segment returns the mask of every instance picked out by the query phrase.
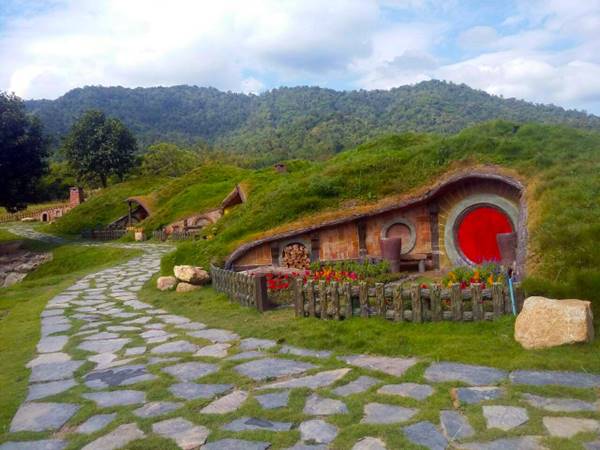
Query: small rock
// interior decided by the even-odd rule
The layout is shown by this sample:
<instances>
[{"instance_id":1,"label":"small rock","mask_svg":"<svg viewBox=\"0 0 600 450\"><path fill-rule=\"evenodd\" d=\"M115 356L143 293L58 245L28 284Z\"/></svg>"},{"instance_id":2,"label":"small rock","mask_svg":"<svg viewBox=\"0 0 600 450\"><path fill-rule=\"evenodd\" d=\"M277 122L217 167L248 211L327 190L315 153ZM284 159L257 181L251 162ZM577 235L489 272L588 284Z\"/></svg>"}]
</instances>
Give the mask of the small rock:
<instances>
[{"instance_id":1,"label":"small rock","mask_svg":"<svg viewBox=\"0 0 600 450\"><path fill-rule=\"evenodd\" d=\"M234 355L227 358L226 360L231 361L236 361L250 359L254 359L263 358L268 356L269 355L265 353L260 351L243 351L245 352L238 353Z\"/></svg>"},{"instance_id":2,"label":"small rock","mask_svg":"<svg viewBox=\"0 0 600 450\"><path fill-rule=\"evenodd\" d=\"M364 392L381 381L373 377L365 376L361 376L355 380L345 385L339 387L333 390L333 393L336 395L345 397L347 396Z\"/></svg>"},{"instance_id":3,"label":"small rock","mask_svg":"<svg viewBox=\"0 0 600 450\"><path fill-rule=\"evenodd\" d=\"M29 402L21 405L14 416L10 426L10 432L55 430L59 428L79 410L80 405L69 403L55 403Z\"/></svg>"},{"instance_id":4,"label":"small rock","mask_svg":"<svg viewBox=\"0 0 600 450\"><path fill-rule=\"evenodd\" d=\"M74 379L70 379L60 380L43 383L39 383L30 385L28 395L25 401L29 401L41 399L49 396L58 394L64 392L77 385Z\"/></svg>"},{"instance_id":5,"label":"small rock","mask_svg":"<svg viewBox=\"0 0 600 450\"><path fill-rule=\"evenodd\" d=\"M509 380L516 384L524 384L541 386L548 385L556 385L581 388L589 388L600 387L600 375L574 372L517 370L510 373Z\"/></svg>"},{"instance_id":6,"label":"small rock","mask_svg":"<svg viewBox=\"0 0 600 450\"><path fill-rule=\"evenodd\" d=\"M520 425L528 421L529 419L527 412L525 408L499 405L487 405L483 407L483 414L487 423L487 428L498 428L504 431L507 431Z\"/></svg>"},{"instance_id":7,"label":"small rock","mask_svg":"<svg viewBox=\"0 0 600 450\"><path fill-rule=\"evenodd\" d=\"M352 450L386 450L385 443L381 439L372 437L365 437L358 441L352 448Z\"/></svg>"},{"instance_id":8,"label":"small rock","mask_svg":"<svg viewBox=\"0 0 600 450\"><path fill-rule=\"evenodd\" d=\"M412 398L416 400L423 400L431 395L434 391L432 387L428 385L413 383L403 383L399 384L382 386L377 392L379 394L395 395Z\"/></svg>"},{"instance_id":9,"label":"small rock","mask_svg":"<svg viewBox=\"0 0 600 450\"><path fill-rule=\"evenodd\" d=\"M581 342L590 342L594 339L593 317L591 307L591 302L571 299L567 300L558 300L541 297L530 297L525 300L522 309L515 322L515 340L527 349L537 349Z\"/></svg>"},{"instance_id":10,"label":"small rock","mask_svg":"<svg viewBox=\"0 0 600 450\"><path fill-rule=\"evenodd\" d=\"M147 418L154 417L166 414L176 410L182 407L184 403L176 402L157 401L155 402L150 402L137 409L133 411L133 414L141 418Z\"/></svg>"},{"instance_id":11,"label":"small rock","mask_svg":"<svg viewBox=\"0 0 600 450\"><path fill-rule=\"evenodd\" d=\"M340 414L344 414L348 413L347 406L339 400L330 399L321 397L316 394L312 394L307 400L303 412L308 415L315 415L319 416Z\"/></svg>"},{"instance_id":12,"label":"small rock","mask_svg":"<svg viewBox=\"0 0 600 450\"><path fill-rule=\"evenodd\" d=\"M145 393L141 391L127 390L117 390L119 391L87 393L81 395L82 397L95 402L100 407L111 407L125 405L130 405L142 403L146 401Z\"/></svg>"},{"instance_id":13,"label":"small rock","mask_svg":"<svg viewBox=\"0 0 600 450\"><path fill-rule=\"evenodd\" d=\"M432 363L426 370L424 375L427 380L431 382L443 382L460 381L473 386L478 386L495 384L503 380L506 376L506 372L489 367L446 362Z\"/></svg>"},{"instance_id":14,"label":"small rock","mask_svg":"<svg viewBox=\"0 0 600 450\"><path fill-rule=\"evenodd\" d=\"M361 423L374 424L385 424L405 422L411 419L418 411L417 409L407 408L393 405L377 403L369 403L365 405L364 410L365 415L361 421Z\"/></svg>"},{"instance_id":15,"label":"small rock","mask_svg":"<svg viewBox=\"0 0 600 450\"><path fill-rule=\"evenodd\" d=\"M264 409L274 409L284 407L288 405L289 399L289 391L283 391L279 392L272 393L255 396L256 399Z\"/></svg>"},{"instance_id":16,"label":"small rock","mask_svg":"<svg viewBox=\"0 0 600 450\"><path fill-rule=\"evenodd\" d=\"M125 356L132 356L144 354L146 350L146 348L145 346L141 346L139 347L135 347L129 348L125 350Z\"/></svg>"},{"instance_id":17,"label":"small rock","mask_svg":"<svg viewBox=\"0 0 600 450\"><path fill-rule=\"evenodd\" d=\"M248 392L237 390L225 396L214 401L202 409L200 412L206 414L224 414L232 412L237 410L246 400L248 396Z\"/></svg>"},{"instance_id":18,"label":"small rock","mask_svg":"<svg viewBox=\"0 0 600 450\"><path fill-rule=\"evenodd\" d=\"M185 293L190 292L201 289L201 286L188 283L184 282L180 282L177 284L176 291L178 293Z\"/></svg>"},{"instance_id":19,"label":"small rock","mask_svg":"<svg viewBox=\"0 0 600 450\"><path fill-rule=\"evenodd\" d=\"M203 399L210 399L218 395L233 389L233 384L199 384L189 382L185 383L181 383L173 385L168 390L175 396L186 400Z\"/></svg>"},{"instance_id":20,"label":"small rock","mask_svg":"<svg viewBox=\"0 0 600 450\"><path fill-rule=\"evenodd\" d=\"M276 431L289 431L292 427L292 423L286 422L279 422L247 417L242 417L231 422L223 426L222 429L229 431L237 432L253 430Z\"/></svg>"},{"instance_id":21,"label":"small rock","mask_svg":"<svg viewBox=\"0 0 600 450\"><path fill-rule=\"evenodd\" d=\"M267 442L257 441L252 441L237 439L227 438L229 439L222 439L218 441L214 441L204 445L201 450L265 450L269 448L271 444Z\"/></svg>"},{"instance_id":22,"label":"small rock","mask_svg":"<svg viewBox=\"0 0 600 450\"><path fill-rule=\"evenodd\" d=\"M261 386L257 390L270 389L304 388L315 389L328 386L334 383L345 376L351 369L344 368L342 369L336 369L328 371L320 372L316 374L292 379L279 382L275 382Z\"/></svg>"},{"instance_id":23,"label":"small rock","mask_svg":"<svg viewBox=\"0 0 600 450\"><path fill-rule=\"evenodd\" d=\"M54 439L46 439L48 440L28 441L10 441L0 445L0 450L62 450L67 447L67 442L62 440Z\"/></svg>"},{"instance_id":24,"label":"small rock","mask_svg":"<svg viewBox=\"0 0 600 450\"><path fill-rule=\"evenodd\" d=\"M97 341L85 341L80 344L77 348L91 352L96 353L108 353L115 352L121 350L124 346L130 342L130 338L122 338L118 339L113 339Z\"/></svg>"},{"instance_id":25,"label":"small rock","mask_svg":"<svg viewBox=\"0 0 600 450\"><path fill-rule=\"evenodd\" d=\"M203 347L202 347L196 352L194 356L203 357L223 358L227 356L228 350L231 346L231 344L225 343L217 343Z\"/></svg>"},{"instance_id":26,"label":"small rock","mask_svg":"<svg viewBox=\"0 0 600 450\"><path fill-rule=\"evenodd\" d=\"M219 368L215 364L211 364L199 362L189 362L185 363L182 363L162 368L161 370L166 373L173 376L181 381L192 381L205 376L216 372Z\"/></svg>"},{"instance_id":27,"label":"small rock","mask_svg":"<svg viewBox=\"0 0 600 450\"><path fill-rule=\"evenodd\" d=\"M407 439L413 443L427 448L431 450L444 450L447 448L448 442L445 437L441 434L431 422L423 421L406 427L404 429L404 433Z\"/></svg>"},{"instance_id":28,"label":"small rock","mask_svg":"<svg viewBox=\"0 0 600 450\"><path fill-rule=\"evenodd\" d=\"M449 441L459 440L464 438L468 438L474 435L475 433L467 418L458 412L454 411L440 411L440 420L442 431Z\"/></svg>"},{"instance_id":29,"label":"small rock","mask_svg":"<svg viewBox=\"0 0 600 450\"><path fill-rule=\"evenodd\" d=\"M29 362L26 366L28 369L41 364L58 363L69 361L72 359L68 354L60 352L56 352L54 353L44 353L38 356Z\"/></svg>"},{"instance_id":30,"label":"small rock","mask_svg":"<svg viewBox=\"0 0 600 450\"><path fill-rule=\"evenodd\" d=\"M187 341L183 340L179 340L160 345L151 349L151 353L154 354L182 353L192 353L198 350L198 346Z\"/></svg>"},{"instance_id":31,"label":"small rock","mask_svg":"<svg viewBox=\"0 0 600 450\"><path fill-rule=\"evenodd\" d=\"M494 441L484 442L475 442L461 445L458 448L462 450L549 450L540 444L541 437L537 436L525 436L523 437L499 439Z\"/></svg>"},{"instance_id":32,"label":"small rock","mask_svg":"<svg viewBox=\"0 0 600 450\"><path fill-rule=\"evenodd\" d=\"M174 266L174 274L177 279L183 282L190 283L195 285L199 285L206 284L210 282L210 274L201 267L196 267L188 265L180 265L178 266Z\"/></svg>"},{"instance_id":33,"label":"small rock","mask_svg":"<svg viewBox=\"0 0 600 450\"><path fill-rule=\"evenodd\" d=\"M199 338L206 339L214 343L223 342L229 342L239 340L239 335L230 331L221 329L205 329L187 333L193 337Z\"/></svg>"},{"instance_id":34,"label":"small rock","mask_svg":"<svg viewBox=\"0 0 600 450\"><path fill-rule=\"evenodd\" d=\"M565 417L543 417L543 423L549 434L552 436L563 438L570 438L579 433L587 433L600 431L600 423L598 420L581 418Z\"/></svg>"},{"instance_id":35,"label":"small rock","mask_svg":"<svg viewBox=\"0 0 600 450\"><path fill-rule=\"evenodd\" d=\"M42 364L32 367L31 373L29 381L32 383L53 381L72 378L74 373L85 361L73 360L75 361L69 361L57 363Z\"/></svg>"},{"instance_id":36,"label":"small rock","mask_svg":"<svg viewBox=\"0 0 600 450\"><path fill-rule=\"evenodd\" d=\"M300 425L299 429L302 441L314 442L318 444L328 444L334 440L338 433L337 427L319 419L302 422Z\"/></svg>"},{"instance_id":37,"label":"small rock","mask_svg":"<svg viewBox=\"0 0 600 450\"><path fill-rule=\"evenodd\" d=\"M145 434L138 428L137 424L132 423L130 424L122 425L109 433L84 446L82 450L115 450L125 446L132 441L144 438Z\"/></svg>"},{"instance_id":38,"label":"small rock","mask_svg":"<svg viewBox=\"0 0 600 450\"><path fill-rule=\"evenodd\" d=\"M177 279L173 276L162 276L157 279L157 284L156 286L158 290L163 291L172 290L176 287L177 283Z\"/></svg>"},{"instance_id":39,"label":"small rock","mask_svg":"<svg viewBox=\"0 0 600 450\"><path fill-rule=\"evenodd\" d=\"M284 345L278 352L284 354L289 354L297 356L312 357L321 359L325 359L331 357L332 352L328 351L319 351L306 349Z\"/></svg>"},{"instance_id":40,"label":"small rock","mask_svg":"<svg viewBox=\"0 0 600 450\"><path fill-rule=\"evenodd\" d=\"M497 387L491 387L486 387L456 388L454 388L449 391L455 407L459 408L461 404L474 404L486 401L498 399L504 394L504 389Z\"/></svg>"},{"instance_id":41,"label":"small rock","mask_svg":"<svg viewBox=\"0 0 600 450\"><path fill-rule=\"evenodd\" d=\"M251 338L247 338L240 341L240 348L245 351L252 350L264 350L269 349L277 345L277 344L274 340L264 339Z\"/></svg>"},{"instance_id":42,"label":"small rock","mask_svg":"<svg viewBox=\"0 0 600 450\"><path fill-rule=\"evenodd\" d=\"M522 394L523 399L532 406L538 408L553 412L568 412L591 411L598 411L599 409L598 404L584 401L583 400L568 398L552 398L539 396L527 393Z\"/></svg>"},{"instance_id":43,"label":"small rock","mask_svg":"<svg viewBox=\"0 0 600 450\"><path fill-rule=\"evenodd\" d=\"M201 445L204 444L210 432L208 428L200 425L196 425L186 419L180 418L175 418L158 422L152 425L152 431L164 437L173 439L182 450L191 450L197 448Z\"/></svg>"},{"instance_id":44,"label":"small rock","mask_svg":"<svg viewBox=\"0 0 600 450\"><path fill-rule=\"evenodd\" d=\"M418 361L416 358L398 358L378 356L360 355L355 355L353 356L341 357L342 360L351 365L363 368L380 371L387 374L400 377L411 367L415 365Z\"/></svg>"},{"instance_id":45,"label":"small rock","mask_svg":"<svg viewBox=\"0 0 600 450\"><path fill-rule=\"evenodd\" d=\"M254 380L264 380L270 378L275 378L303 373L317 367L313 364L285 359L268 358L264 359L251 361L239 365L234 368L237 372Z\"/></svg>"},{"instance_id":46,"label":"small rock","mask_svg":"<svg viewBox=\"0 0 600 450\"><path fill-rule=\"evenodd\" d=\"M39 342L37 346L37 351L40 353L49 353L60 352L66 344L68 340L68 336L48 336L42 338Z\"/></svg>"},{"instance_id":47,"label":"small rock","mask_svg":"<svg viewBox=\"0 0 600 450\"><path fill-rule=\"evenodd\" d=\"M113 413L109 414L101 414L95 415L91 417L78 427L76 430L77 433L86 434L91 434L96 432L104 428L110 423L116 419L118 413Z\"/></svg>"},{"instance_id":48,"label":"small rock","mask_svg":"<svg viewBox=\"0 0 600 450\"><path fill-rule=\"evenodd\" d=\"M90 388L99 389L110 387L131 385L139 382L155 380L156 376L148 372L145 366L141 365L131 365L100 370L93 371L85 375L84 380L86 386Z\"/></svg>"}]
</instances>

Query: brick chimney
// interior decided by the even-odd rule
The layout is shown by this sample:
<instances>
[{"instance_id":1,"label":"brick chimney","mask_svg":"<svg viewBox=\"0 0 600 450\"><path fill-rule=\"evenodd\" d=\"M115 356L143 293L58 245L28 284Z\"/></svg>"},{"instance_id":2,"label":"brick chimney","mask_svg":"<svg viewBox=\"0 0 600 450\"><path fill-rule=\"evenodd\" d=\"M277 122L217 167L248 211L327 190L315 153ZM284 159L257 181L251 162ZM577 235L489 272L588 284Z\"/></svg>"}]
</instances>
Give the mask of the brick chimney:
<instances>
[{"instance_id":1,"label":"brick chimney","mask_svg":"<svg viewBox=\"0 0 600 450\"><path fill-rule=\"evenodd\" d=\"M69 203L71 207L74 207L84 202L84 196L83 189L80 187L70 187L70 196Z\"/></svg>"}]
</instances>

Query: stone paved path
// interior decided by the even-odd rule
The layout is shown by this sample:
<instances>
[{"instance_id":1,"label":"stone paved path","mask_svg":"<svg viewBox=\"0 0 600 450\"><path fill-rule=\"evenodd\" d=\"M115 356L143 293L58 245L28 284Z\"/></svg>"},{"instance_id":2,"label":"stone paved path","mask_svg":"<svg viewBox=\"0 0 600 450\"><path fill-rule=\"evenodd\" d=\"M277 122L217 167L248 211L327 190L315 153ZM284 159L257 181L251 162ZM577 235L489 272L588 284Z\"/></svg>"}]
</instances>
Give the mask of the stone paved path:
<instances>
[{"instance_id":1,"label":"stone paved path","mask_svg":"<svg viewBox=\"0 0 600 450\"><path fill-rule=\"evenodd\" d=\"M510 373L487 367L440 362L423 367L418 359L355 355L341 356L281 345L267 339L241 338L232 330L214 329L139 301L137 293L159 267L160 257L170 248L162 246L137 245L145 254L121 265L87 276L49 301L41 316L42 335L35 357L27 365L31 369L29 393L11 421L10 430L0 450L85 448L98 450L126 448L131 442L162 437L181 449L268 449L272 444L263 436L292 432L298 441L291 449L316 449L337 448L335 440L345 431L339 420L358 407L361 415L353 426L376 431L363 434L352 444L355 449L395 448L385 440L385 429L401 430L405 439L417 448L512 449L544 449L543 437L571 438L581 432L591 439L585 448L599 448L600 416L596 393L600 385L600 376L582 373L531 371L517 371ZM432 398L447 399L437 418L420 416ZM534 387L551 385L565 388L565 396L542 396ZM265 419L291 408L304 419L297 421ZM533 419L543 425L543 435L527 435L526 429ZM302 405L290 405L290 395L300 388L304 394ZM225 366L238 375L235 381L219 379ZM259 407L255 418L243 413L244 408L254 401ZM196 402L193 416L181 417L188 402ZM422 370L418 382L407 378L407 370ZM225 418L225 425L213 426L215 416ZM261 431L260 440L251 437ZM477 437L491 434L495 439ZM570 397L583 395L587 400Z\"/></svg>"}]
</instances>

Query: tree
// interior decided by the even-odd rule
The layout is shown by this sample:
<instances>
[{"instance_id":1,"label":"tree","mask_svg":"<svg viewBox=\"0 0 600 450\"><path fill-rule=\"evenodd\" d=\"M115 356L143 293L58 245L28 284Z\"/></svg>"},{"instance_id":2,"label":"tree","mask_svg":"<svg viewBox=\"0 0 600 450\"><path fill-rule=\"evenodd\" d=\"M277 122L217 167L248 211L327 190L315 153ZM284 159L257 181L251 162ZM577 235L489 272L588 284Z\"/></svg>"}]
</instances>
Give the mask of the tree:
<instances>
[{"instance_id":1,"label":"tree","mask_svg":"<svg viewBox=\"0 0 600 450\"><path fill-rule=\"evenodd\" d=\"M135 137L118 119L108 118L100 111L90 110L83 115L73 126L64 141L64 149L66 158L79 180L89 180L98 179L105 188L110 176L117 176L121 181L134 165L137 143Z\"/></svg>"},{"instance_id":2,"label":"tree","mask_svg":"<svg viewBox=\"0 0 600 450\"><path fill-rule=\"evenodd\" d=\"M192 170L200 165L200 159L197 154L190 151L179 148L177 145L169 143L158 143L149 147L147 152L143 155L141 166L141 173L144 175L149 175L173 177L178 177Z\"/></svg>"},{"instance_id":3,"label":"tree","mask_svg":"<svg viewBox=\"0 0 600 450\"><path fill-rule=\"evenodd\" d=\"M36 185L38 180L44 172L46 166L45 159L47 153L48 143L43 134L40 121L35 117L31 117L26 114L24 102L18 97L13 94L0 92L0 206L4 206L8 211L13 212L25 208L28 202L32 201L36 192Z\"/></svg>"}]
</instances>

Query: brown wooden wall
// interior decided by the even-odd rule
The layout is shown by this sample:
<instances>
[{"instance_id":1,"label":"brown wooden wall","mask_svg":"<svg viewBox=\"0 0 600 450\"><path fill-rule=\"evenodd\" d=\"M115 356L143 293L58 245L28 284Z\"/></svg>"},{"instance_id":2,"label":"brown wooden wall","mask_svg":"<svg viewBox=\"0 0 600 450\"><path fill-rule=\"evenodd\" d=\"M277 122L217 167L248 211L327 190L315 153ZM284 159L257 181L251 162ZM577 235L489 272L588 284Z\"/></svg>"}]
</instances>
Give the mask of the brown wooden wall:
<instances>
[{"instance_id":1,"label":"brown wooden wall","mask_svg":"<svg viewBox=\"0 0 600 450\"><path fill-rule=\"evenodd\" d=\"M512 187L500 181L482 180L469 180L449 187L436 198L432 198L428 202L401 208L361 219L365 229L365 243L368 256L380 257L381 253L379 241L383 227L398 218L402 218L412 223L416 231L416 242L409 254L431 254L433 250L431 230L431 218L430 207L439 205L439 215L438 219L440 263L442 268L449 267L451 263L444 253L444 229L448 212L460 201L473 194L493 194L502 196L518 206L519 202L519 193ZM359 240L359 221L354 221L319 230L310 234L302 233L298 234L295 239L283 239L279 242L265 243L252 249L234 262L234 267L265 265L271 264L273 259L271 246L278 243L280 253L283 246L295 240L309 243L318 237L319 259L323 261L329 261L355 259L360 257Z\"/></svg>"}]
</instances>

